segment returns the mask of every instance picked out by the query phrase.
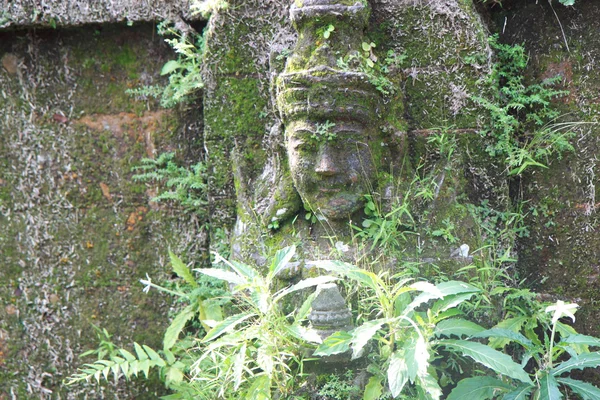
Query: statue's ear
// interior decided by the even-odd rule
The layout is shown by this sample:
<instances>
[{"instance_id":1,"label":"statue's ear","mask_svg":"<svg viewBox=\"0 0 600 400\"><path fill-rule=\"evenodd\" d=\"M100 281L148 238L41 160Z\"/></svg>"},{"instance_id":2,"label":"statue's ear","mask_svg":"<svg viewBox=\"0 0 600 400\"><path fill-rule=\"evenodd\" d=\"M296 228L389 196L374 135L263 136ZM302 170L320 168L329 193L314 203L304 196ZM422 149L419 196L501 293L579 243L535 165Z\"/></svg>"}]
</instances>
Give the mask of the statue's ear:
<instances>
[{"instance_id":1,"label":"statue's ear","mask_svg":"<svg viewBox=\"0 0 600 400\"><path fill-rule=\"evenodd\" d=\"M264 169L262 173L255 182L254 201L254 211L266 227L276 221L280 223L288 219L295 214L301 209L302 205L301 199L294 186L289 169L287 160L287 156L283 142L283 131L281 123L271 129L270 138L268 145L267 159Z\"/></svg>"}]
</instances>

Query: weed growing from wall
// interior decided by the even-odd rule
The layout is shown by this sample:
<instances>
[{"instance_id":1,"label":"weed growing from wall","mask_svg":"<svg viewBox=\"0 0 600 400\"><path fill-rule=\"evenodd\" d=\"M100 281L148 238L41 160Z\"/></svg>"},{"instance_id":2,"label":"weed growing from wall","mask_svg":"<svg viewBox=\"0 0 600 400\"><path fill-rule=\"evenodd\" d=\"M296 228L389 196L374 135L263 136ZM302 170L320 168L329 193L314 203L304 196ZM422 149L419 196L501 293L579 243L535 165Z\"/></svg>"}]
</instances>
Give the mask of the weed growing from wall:
<instances>
[{"instance_id":1,"label":"weed growing from wall","mask_svg":"<svg viewBox=\"0 0 600 400\"><path fill-rule=\"evenodd\" d=\"M552 87L560 80L560 76L548 79L538 84L529 84L525 82L524 72L529 60L523 46L517 45L512 46L499 43L497 35L490 37L490 45L496 52L497 60L488 79L494 93L490 98L474 97L475 101L490 112L490 124L480 133L493 139L486 149L491 156L503 158L509 175L518 175L530 167L545 167L552 156L560 158L565 151L573 151L573 146L568 142L576 135L572 130L573 124L557 123L561 113L552 106L552 100L568 93Z\"/></svg>"}]
</instances>

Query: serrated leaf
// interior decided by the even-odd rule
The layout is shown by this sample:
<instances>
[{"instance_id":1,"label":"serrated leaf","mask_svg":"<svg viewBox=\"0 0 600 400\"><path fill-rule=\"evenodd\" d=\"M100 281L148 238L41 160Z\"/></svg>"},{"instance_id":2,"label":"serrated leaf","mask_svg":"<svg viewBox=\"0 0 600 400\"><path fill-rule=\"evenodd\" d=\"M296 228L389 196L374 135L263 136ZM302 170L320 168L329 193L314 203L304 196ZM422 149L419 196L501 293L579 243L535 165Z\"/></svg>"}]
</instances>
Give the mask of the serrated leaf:
<instances>
[{"instance_id":1,"label":"serrated leaf","mask_svg":"<svg viewBox=\"0 0 600 400\"><path fill-rule=\"evenodd\" d=\"M510 386L495 378L484 376L478 376L461 380L448 396L446 400L462 400L469 399L484 400L496 398L499 393L511 388Z\"/></svg>"},{"instance_id":2,"label":"serrated leaf","mask_svg":"<svg viewBox=\"0 0 600 400\"><path fill-rule=\"evenodd\" d=\"M529 319L525 316L518 316L520 317L511 318L504 320L497 324L494 328L498 328L510 330L514 332L519 332L524 323ZM511 341L508 339L498 338L494 338L489 341L489 346L495 348L502 348Z\"/></svg>"},{"instance_id":3,"label":"serrated leaf","mask_svg":"<svg viewBox=\"0 0 600 400\"><path fill-rule=\"evenodd\" d=\"M166 63L163 66L161 70L161 75L165 75L169 74L178 69L182 68L182 65L176 60L171 60Z\"/></svg>"},{"instance_id":4,"label":"serrated leaf","mask_svg":"<svg viewBox=\"0 0 600 400\"><path fill-rule=\"evenodd\" d=\"M169 255L171 263L173 270L179 277L183 279L194 288L198 287L196 280L189 269L181 260L181 259L169 250Z\"/></svg>"},{"instance_id":5,"label":"serrated leaf","mask_svg":"<svg viewBox=\"0 0 600 400\"><path fill-rule=\"evenodd\" d=\"M418 376L418 383L421 388L429 395L431 399L435 400L439 400L442 394L442 390L436 380L431 374L428 373L423 376Z\"/></svg>"},{"instance_id":6,"label":"serrated leaf","mask_svg":"<svg viewBox=\"0 0 600 400\"><path fill-rule=\"evenodd\" d=\"M294 322L298 323L304 320L307 316L311 308L312 304L313 301L316 296L316 293L311 293L306 299L298 310L294 317Z\"/></svg>"},{"instance_id":7,"label":"serrated leaf","mask_svg":"<svg viewBox=\"0 0 600 400\"><path fill-rule=\"evenodd\" d=\"M134 348L136 352L138 360L142 361L148 359L148 356L141 346L136 342L134 342Z\"/></svg>"},{"instance_id":8,"label":"serrated leaf","mask_svg":"<svg viewBox=\"0 0 600 400\"><path fill-rule=\"evenodd\" d=\"M356 328L352 331L352 351L353 349L352 359L358 358L361 353L363 348L367 343L377 332L386 321L387 320L380 319L378 320L368 321L364 323L360 326Z\"/></svg>"},{"instance_id":9,"label":"serrated leaf","mask_svg":"<svg viewBox=\"0 0 600 400\"><path fill-rule=\"evenodd\" d=\"M294 292L322 284L333 282L339 280L339 278L331 276L319 276L317 277L309 278L302 280L294 285L290 287L281 290L274 295L274 300L277 301L289 294Z\"/></svg>"},{"instance_id":10,"label":"serrated leaf","mask_svg":"<svg viewBox=\"0 0 600 400\"><path fill-rule=\"evenodd\" d=\"M231 283L235 285L242 285L248 283L246 279L235 272L227 271L215 268L202 268L200 269L194 269L194 270L203 274L209 276Z\"/></svg>"},{"instance_id":11,"label":"serrated leaf","mask_svg":"<svg viewBox=\"0 0 600 400\"><path fill-rule=\"evenodd\" d=\"M253 313L240 313L227 318L225 320L221 321L210 330L202 340L202 342L207 342L215 339L223 334L232 330L240 323L249 318L250 318L256 315Z\"/></svg>"},{"instance_id":12,"label":"serrated leaf","mask_svg":"<svg viewBox=\"0 0 600 400\"><path fill-rule=\"evenodd\" d=\"M533 384L527 373L507 355L499 352L487 346L480 343L460 340L442 340L437 343L461 353L466 356L499 373L528 384Z\"/></svg>"},{"instance_id":13,"label":"serrated leaf","mask_svg":"<svg viewBox=\"0 0 600 400\"><path fill-rule=\"evenodd\" d=\"M435 328L434 333L436 337L444 336L449 337L454 335L459 337L466 336L471 336L481 332L485 331L485 329L479 325L473 322L459 318L450 319L444 320L438 323Z\"/></svg>"},{"instance_id":14,"label":"serrated leaf","mask_svg":"<svg viewBox=\"0 0 600 400\"><path fill-rule=\"evenodd\" d=\"M556 377L566 372L570 371L574 369L583 369L585 368L596 367L600 365L600 352L595 352L591 353L585 353L577 357L574 357L558 365L552 369L551 374Z\"/></svg>"},{"instance_id":15,"label":"serrated leaf","mask_svg":"<svg viewBox=\"0 0 600 400\"><path fill-rule=\"evenodd\" d=\"M425 292L416 297L407 308L407 311L415 309L416 307L433 299L439 298L439 293L442 293L442 298L448 296L454 295L462 293L475 293L481 291L474 286L464 282L454 281L449 281L447 282L443 282L437 285L436 286L439 291L436 293L431 293Z\"/></svg>"},{"instance_id":16,"label":"serrated leaf","mask_svg":"<svg viewBox=\"0 0 600 400\"><path fill-rule=\"evenodd\" d=\"M241 347L239 351L236 355L233 360L233 367L234 389L236 392L242 382L244 367L245 367L246 351L246 344L244 343ZM265 346L260 346L259 350L264 347Z\"/></svg>"},{"instance_id":17,"label":"serrated leaf","mask_svg":"<svg viewBox=\"0 0 600 400\"><path fill-rule=\"evenodd\" d=\"M246 393L245 400L271 400L271 394L270 390L271 384L271 379L265 375L261 375L255 378L251 386Z\"/></svg>"},{"instance_id":18,"label":"serrated leaf","mask_svg":"<svg viewBox=\"0 0 600 400\"><path fill-rule=\"evenodd\" d=\"M408 369L409 378L411 382L414 382L417 376L422 376L426 374L429 363L430 354L429 354L426 343L423 337L419 335L415 332L408 342L403 343L405 359Z\"/></svg>"},{"instance_id":19,"label":"serrated leaf","mask_svg":"<svg viewBox=\"0 0 600 400\"><path fill-rule=\"evenodd\" d=\"M472 292L470 293L464 293L447 296L442 299L436 301L431 308L432 312L437 316L440 313L456 307L465 301L469 300L469 299L476 294Z\"/></svg>"},{"instance_id":20,"label":"serrated leaf","mask_svg":"<svg viewBox=\"0 0 600 400\"><path fill-rule=\"evenodd\" d=\"M521 334L517 332L511 330L498 328L493 328L488 330L483 331L472 336L474 338L498 338L516 342L523 346L528 350L534 346L532 342L527 338Z\"/></svg>"},{"instance_id":21,"label":"serrated leaf","mask_svg":"<svg viewBox=\"0 0 600 400\"><path fill-rule=\"evenodd\" d=\"M388 383L390 391L393 397L397 397L402 391L409 378L408 367L405 360L403 355L397 351L391 355L390 360L390 364L387 371Z\"/></svg>"},{"instance_id":22,"label":"serrated leaf","mask_svg":"<svg viewBox=\"0 0 600 400\"><path fill-rule=\"evenodd\" d=\"M195 316L195 309L194 305L190 305L181 310L177 315L166 330L164 335L163 342L163 349L168 350L172 348L176 342L181 332L185 326L187 322Z\"/></svg>"},{"instance_id":23,"label":"serrated leaf","mask_svg":"<svg viewBox=\"0 0 600 400\"><path fill-rule=\"evenodd\" d=\"M535 388L533 385L526 384L522 384L512 391L506 394L502 398L502 400L529 400L531 391Z\"/></svg>"},{"instance_id":24,"label":"serrated leaf","mask_svg":"<svg viewBox=\"0 0 600 400\"><path fill-rule=\"evenodd\" d=\"M301 326L302 325L294 324L284 328L293 336L301 340L311 343L321 344L323 342L317 331L314 329Z\"/></svg>"},{"instance_id":25,"label":"serrated leaf","mask_svg":"<svg viewBox=\"0 0 600 400\"><path fill-rule=\"evenodd\" d=\"M327 260L323 260L310 263L309 264L328 271L335 272L354 280L376 291L380 287L385 286L376 274L356 267L348 263L340 261Z\"/></svg>"},{"instance_id":26,"label":"serrated leaf","mask_svg":"<svg viewBox=\"0 0 600 400\"><path fill-rule=\"evenodd\" d=\"M546 373L540 380L539 384L540 386L539 391L540 395L539 398L545 400L559 400L563 398L562 394L559 389L557 381L555 377L551 375Z\"/></svg>"},{"instance_id":27,"label":"serrated leaf","mask_svg":"<svg viewBox=\"0 0 600 400\"><path fill-rule=\"evenodd\" d=\"M381 377L376 376L372 376L369 380L365 388L362 400L378 400L382 394L382 381Z\"/></svg>"},{"instance_id":28,"label":"serrated leaf","mask_svg":"<svg viewBox=\"0 0 600 400\"><path fill-rule=\"evenodd\" d=\"M286 266L294 255L296 251L296 247L294 245L278 250L275 255L270 266L269 273L269 279L271 279L279 274Z\"/></svg>"},{"instance_id":29,"label":"serrated leaf","mask_svg":"<svg viewBox=\"0 0 600 400\"><path fill-rule=\"evenodd\" d=\"M179 383L183 381L184 375L182 371L178 368L174 366L172 366L167 369L166 377L166 381L170 383Z\"/></svg>"},{"instance_id":30,"label":"serrated leaf","mask_svg":"<svg viewBox=\"0 0 600 400\"><path fill-rule=\"evenodd\" d=\"M348 351L353 337L350 333L343 331L338 331L324 339L322 344L318 346L318 347L314 353L315 356L327 356L342 353Z\"/></svg>"},{"instance_id":31,"label":"serrated leaf","mask_svg":"<svg viewBox=\"0 0 600 400\"><path fill-rule=\"evenodd\" d=\"M212 299L209 299L198 302L198 311L200 320L202 325L207 332L218 322L223 320L223 315L221 307L217 302ZM212 321L213 323L209 325L208 321Z\"/></svg>"},{"instance_id":32,"label":"serrated leaf","mask_svg":"<svg viewBox=\"0 0 600 400\"><path fill-rule=\"evenodd\" d=\"M596 400L600 399L600 389L593 385L585 382L568 378L557 378L558 382L568 386L572 391L582 397L583 400Z\"/></svg>"},{"instance_id":33,"label":"serrated leaf","mask_svg":"<svg viewBox=\"0 0 600 400\"><path fill-rule=\"evenodd\" d=\"M142 345L143 348L146 352L151 360L157 365L161 367L167 366L165 362L159 354L147 345Z\"/></svg>"},{"instance_id":34,"label":"serrated leaf","mask_svg":"<svg viewBox=\"0 0 600 400\"><path fill-rule=\"evenodd\" d=\"M561 344L588 345L586 346L600 346L600 339L595 337L581 334L572 334L567 337L561 341Z\"/></svg>"}]
</instances>

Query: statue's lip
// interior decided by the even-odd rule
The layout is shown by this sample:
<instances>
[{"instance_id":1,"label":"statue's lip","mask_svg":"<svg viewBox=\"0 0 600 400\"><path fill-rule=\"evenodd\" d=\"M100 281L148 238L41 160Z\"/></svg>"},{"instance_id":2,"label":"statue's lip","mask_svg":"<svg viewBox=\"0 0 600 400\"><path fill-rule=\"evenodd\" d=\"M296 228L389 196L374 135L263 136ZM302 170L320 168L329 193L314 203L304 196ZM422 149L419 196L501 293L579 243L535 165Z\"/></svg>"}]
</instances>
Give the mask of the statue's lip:
<instances>
[{"instance_id":1,"label":"statue's lip","mask_svg":"<svg viewBox=\"0 0 600 400\"><path fill-rule=\"evenodd\" d=\"M341 186L340 188L319 188L319 191L323 193L338 193L342 190Z\"/></svg>"}]
</instances>

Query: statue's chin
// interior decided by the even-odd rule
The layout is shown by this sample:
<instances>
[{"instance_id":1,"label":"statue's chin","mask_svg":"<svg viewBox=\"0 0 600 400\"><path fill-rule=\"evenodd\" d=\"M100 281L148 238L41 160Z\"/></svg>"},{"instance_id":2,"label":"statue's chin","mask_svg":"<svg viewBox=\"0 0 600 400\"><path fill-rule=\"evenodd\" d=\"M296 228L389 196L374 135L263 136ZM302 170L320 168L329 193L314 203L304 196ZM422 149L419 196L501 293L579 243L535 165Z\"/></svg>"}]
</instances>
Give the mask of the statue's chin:
<instances>
[{"instance_id":1,"label":"statue's chin","mask_svg":"<svg viewBox=\"0 0 600 400\"><path fill-rule=\"evenodd\" d=\"M362 196L351 194L344 194L326 199L320 198L310 203L317 213L329 220L339 220L346 219L361 208L363 205Z\"/></svg>"}]
</instances>

